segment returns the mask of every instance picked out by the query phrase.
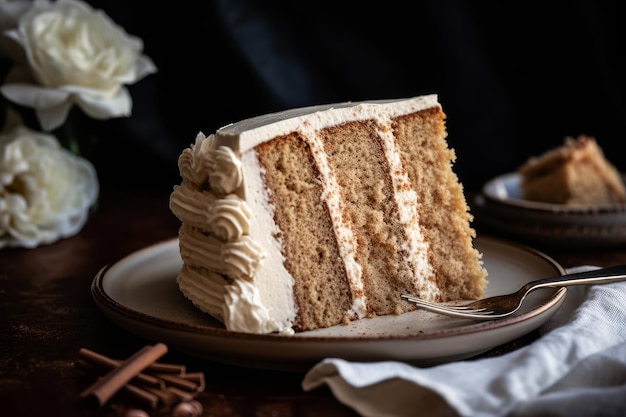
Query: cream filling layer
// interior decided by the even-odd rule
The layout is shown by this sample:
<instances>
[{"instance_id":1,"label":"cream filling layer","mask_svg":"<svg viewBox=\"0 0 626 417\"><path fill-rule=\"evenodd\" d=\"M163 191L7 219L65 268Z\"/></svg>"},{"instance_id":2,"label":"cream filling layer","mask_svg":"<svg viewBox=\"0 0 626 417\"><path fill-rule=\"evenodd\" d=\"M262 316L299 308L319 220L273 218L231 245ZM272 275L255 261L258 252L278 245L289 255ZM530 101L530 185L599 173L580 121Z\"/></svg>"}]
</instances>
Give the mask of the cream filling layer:
<instances>
[{"instance_id":1,"label":"cream filling layer","mask_svg":"<svg viewBox=\"0 0 626 417\"><path fill-rule=\"evenodd\" d=\"M399 211L400 220L404 228L407 239L402 245L402 249L407 253L408 260L412 267L416 281L419 285L420 297L430 301L436 301L441 293L434 280L434 273L433 268L428 258L429 245L420 229L418 206L415 202L419 203L417 194L410 182L407 172L402 165L400 155L396 148L392 127L392 120L386 117L376 119L379 129L378 134L383 140L383 148L390 167L391 176L394 189L394 198Z\"/></svg>"},{"instance_id":2,"label":"cream filling layer","mask_svg":"<svg viewBox=\"0 0 626 417\"><path fill-rule=\"evenodd\" d=\"M344 203L341 199L337 179L330 167L319 132L308 124L304 124L299 131L309 144L313 157L317 164L322 177L323 192L322 197L328 208L338 245L339 251L344 263L352 298L352 305L349 313L351 317L364 318L367 313L367 300L365 295L362 277L363 273L361 265L356 260L356 240L353 229L345 216Z\"/></svg>"}]
</instances>

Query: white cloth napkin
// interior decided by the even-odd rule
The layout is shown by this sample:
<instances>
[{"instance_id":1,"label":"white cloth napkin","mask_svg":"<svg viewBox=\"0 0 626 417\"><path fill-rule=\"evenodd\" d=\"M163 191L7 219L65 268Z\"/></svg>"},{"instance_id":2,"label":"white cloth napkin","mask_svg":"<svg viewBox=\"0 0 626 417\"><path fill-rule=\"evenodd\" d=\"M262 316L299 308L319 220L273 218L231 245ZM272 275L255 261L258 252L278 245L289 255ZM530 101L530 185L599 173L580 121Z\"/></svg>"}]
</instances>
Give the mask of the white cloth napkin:
<instances>
[{"instance_id":1,"label":"white cloth napkin","mask_svg":"<svg viewBox=\"0 0 626 417\"><path fill-rule=\"evenodd\" d=\"M587 286L581 302L573 311L559 310L552 319L541 328L541 337L531 344L502 356L454 362L427 368L421 368L394 361L370 363L357 363L334 358L325 359L308 371L302 382L303 389L307 391L327 385L338 400L352 408L362 416L466 416L470 417L575 416L626 417L626 282ZM586 266L569 270L575 272L596 267Z\"/></svg>"}]
</instances>

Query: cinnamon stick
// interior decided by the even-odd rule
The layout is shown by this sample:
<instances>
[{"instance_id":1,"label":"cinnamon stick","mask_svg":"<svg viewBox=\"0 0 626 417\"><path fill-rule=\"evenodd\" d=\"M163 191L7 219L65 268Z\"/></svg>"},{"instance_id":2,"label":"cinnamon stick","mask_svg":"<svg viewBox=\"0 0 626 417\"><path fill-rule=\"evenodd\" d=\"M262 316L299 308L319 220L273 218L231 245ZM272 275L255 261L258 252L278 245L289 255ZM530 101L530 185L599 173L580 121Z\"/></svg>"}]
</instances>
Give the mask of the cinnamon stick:
<instances>
[{"instance_id":1,"label":"cinnamon stick","mask_svg":"<svg viewBox=\"0 0 626 417\"><path fill-rule=\"evenodd\" d=\"M156 377L160 378L168 384L183 389L187 391L197 391L198 385L194 382L178 376L167 374L157 374Z\"/></svg>"},{"instance_id":2,"label":"cinnamon stick","mask_svg":"<svg viewBox=\"0 0 626 417\"><path fill-rule=\"evenodd\" d=\"M197 385L197 391L200 392L204 391L205 387L205 382L204 373L202 372L195 372L191 373L187 373L183 376L182 377L189 381L191 381Z\"/></svg>"},{"instance_id":3,"label":"cinnamon stick","mask_svg":"<svg viewBox=\"0 0 626 417\"><path fill-rule=\"evenodd\" d=\"M133 397L140 401L151 408L156 410L160 397L155 393L139 387L132 384L126 384L122 389Z\"/></svg>"},{"instance_id":4,"label":"cinnamon stick","mask_svg":"<svg viewBox=\"0 0 626 417\"><path fill-rule=\"evenodd\" d=\"M145 387L144 389L149 392L157 396L162 404L167 405L171 405L179 401L179 397L169 391L165 388L159 389L151 387Z\"/></svg>"},{"instance_id":5,"label":"cinnamon stick","mask_svg":"<svg viewBox=\"0 0 626 417\"><path fill-rule=\"evenodd\" d=\"M115 360L85 348L81 348L79 351L79 355L85 362L109 369L118 367L123 362L119 360ZM133 378L143 384L149 385L157 387L162 387L163 385L162 381L155 377L144 373L139 373Z\"/></svg>"},{"instance_id":6,"label":"cinnamon stick","mask_svg":"<svg viewBox=\"0 0 626 417\"><path fill-rule=\"evenodd\" d=\"M112 369L112 370L81 393L81 397L84 398L92 396L96 398L101 406L105 404L110 398L126 384L143 370L169 351L167 347L164 343L158 343L153 346L146 346L126 360L120 363L118 367Z\"/></svg>"},{"instance_id":7,"label":"cinnamon stick","mask_svg":"<svg viewBox=\"0 0 626 417\"><path fill-rule=\"evenodd\" d=\"M165 390L173 394L177 397L179 401L190 401L194 399L195 397L195 393L191 393L178 388L174 386L169 386L165 388Z\"/></svg>"},{"instance_id":8,"label":"cinnamon stick","mask_svg":"<svg viewBox=\"0 0 626 417\"><path fill-rule=\"evenodd\" d=\"M186 366L177 364L158 363L154 363L147 368L145 372L164 374L176 374L180 376L184 375L186 372Z\"/></svg>"},{"instance_id":9,"label":"cinnamon stick","mask_svg":"<svg viewBox=\"0 0 626 417\"><path fill-rule=\"evenodd\" d=\"M113 359L86 348L81 348L79 351L79 356L88 362L97 365L108 368L114 368L120 365L122 361L117 359ZM186 371L186 366L184 365L165 363L159 363L155 362L147 367L145 371L149 373L170 374L176 374L180 376L184 375Z\"/></svg>"}]
</instances>

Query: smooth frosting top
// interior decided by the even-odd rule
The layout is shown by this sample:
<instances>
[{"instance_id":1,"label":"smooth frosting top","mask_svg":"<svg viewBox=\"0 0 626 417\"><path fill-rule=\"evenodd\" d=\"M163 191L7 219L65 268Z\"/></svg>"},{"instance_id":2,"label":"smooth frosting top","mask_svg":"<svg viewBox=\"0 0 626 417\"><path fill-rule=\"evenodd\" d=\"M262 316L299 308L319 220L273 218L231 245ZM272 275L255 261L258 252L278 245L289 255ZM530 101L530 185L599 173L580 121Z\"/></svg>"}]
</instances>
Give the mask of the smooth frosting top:
<instances>
[{"instance_id":1,"label":"smooth frosting top","mask_svg":"<svg viewBox=\"0 0 626 417\"><path fill-rule=\"evenodd\" d=\"M223 127L216 132L218 144L227 144L233 149L243 152L275 137L291 132L301 130L302 126L307 126L311 129L316 130L354 120L364 120L377 115L383 118L391 118L434 107L440 107L436 94L404 99L364 101L356 103L352 102L298 108L251 118Z\"/></svg>"}]
</instances>

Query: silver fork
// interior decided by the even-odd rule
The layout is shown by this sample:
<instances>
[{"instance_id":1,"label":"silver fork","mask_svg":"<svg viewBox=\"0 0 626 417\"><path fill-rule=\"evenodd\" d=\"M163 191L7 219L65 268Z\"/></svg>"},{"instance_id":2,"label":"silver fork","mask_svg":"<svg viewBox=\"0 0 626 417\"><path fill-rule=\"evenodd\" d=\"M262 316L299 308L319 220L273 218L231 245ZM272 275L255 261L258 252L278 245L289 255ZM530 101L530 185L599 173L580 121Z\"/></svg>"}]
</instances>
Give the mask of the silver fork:
<instances>
[{"instance_id":1,"label":"silver fork","mask_svg":"<svg viewBox=\"0 0 626 417\"><path fill-rule=\"evenodd\" d=\"M476 301L462 304L428 302L409 295L401 295L402 299L412 302L420 308L433 312L455 317L483 320L492 320L510 316L518 310L529 293L539 288L591 284L602 284L626 280L626 265L619 265L590 271L568 274L535 280L527 283L517 291L511 294L494 296Z\"/></svg>"}]
</instances>

